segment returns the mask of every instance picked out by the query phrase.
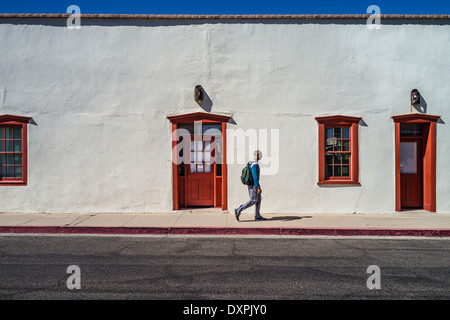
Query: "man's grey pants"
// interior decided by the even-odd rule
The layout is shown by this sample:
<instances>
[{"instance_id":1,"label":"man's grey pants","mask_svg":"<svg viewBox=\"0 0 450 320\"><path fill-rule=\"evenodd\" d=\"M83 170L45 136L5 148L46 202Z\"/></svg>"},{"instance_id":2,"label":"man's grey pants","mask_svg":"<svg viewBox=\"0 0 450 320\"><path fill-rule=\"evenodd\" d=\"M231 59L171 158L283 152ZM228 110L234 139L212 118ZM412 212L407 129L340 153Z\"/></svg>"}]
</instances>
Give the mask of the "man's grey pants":
<instances>
[{"instance_id":1,"label":"man's grey pants","mask_svg":"<svg viewBox=\"0 0 450 320\"><path fill-rule=\"evenodd\" d=\"M255 218L261 217L260 216L261 198L261 194L258 194L257 189L254 185L252 186L248 186L248 190L250 198L250 200L244 204L240 206L237 210L237 213L240 214L244 210L252 206L253 205L255 205Z\"/></svg>"}]
</instances>

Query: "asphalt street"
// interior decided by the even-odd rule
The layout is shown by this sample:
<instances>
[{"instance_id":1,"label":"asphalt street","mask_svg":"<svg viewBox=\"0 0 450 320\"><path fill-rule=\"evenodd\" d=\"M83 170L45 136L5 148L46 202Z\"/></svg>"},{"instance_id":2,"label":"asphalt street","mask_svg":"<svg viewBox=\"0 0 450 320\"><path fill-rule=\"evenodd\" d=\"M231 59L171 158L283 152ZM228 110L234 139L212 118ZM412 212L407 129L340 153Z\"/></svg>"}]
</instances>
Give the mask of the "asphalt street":
<instances>
[{"instance_id":1,"label":"asphalt street","mask_svg":"<svg viewBox=\"0 0 450 320\"><path fill-rule=\"evenodd\" d=\"M289 239L229 237L139 237L61 235L1 235L0 240L0 299L132 299L243 300L358 299L450 299L450 240L418 238L409 239L351 238L295 238ZM371 283L378 283L380 288L368 289L368 278ZM369 266L377 266L380 272L368 271ZM69 265L78 267L79 274L73 268L68 271Z\"/></svg>"}]
</instances>

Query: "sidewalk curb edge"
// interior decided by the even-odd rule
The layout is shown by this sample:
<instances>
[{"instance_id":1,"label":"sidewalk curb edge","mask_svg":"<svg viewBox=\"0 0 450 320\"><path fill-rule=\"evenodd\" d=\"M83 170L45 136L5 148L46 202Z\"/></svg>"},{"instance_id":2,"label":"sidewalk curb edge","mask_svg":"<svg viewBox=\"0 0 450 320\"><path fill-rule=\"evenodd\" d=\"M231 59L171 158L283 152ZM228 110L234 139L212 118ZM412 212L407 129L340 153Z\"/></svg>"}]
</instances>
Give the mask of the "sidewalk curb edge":
<instances>
[{"instance_id":1,"label":"sidewalk curb edge","mask_svg":"<svg viewBox=\"0 0 450 320\"><path fill-rule=\"evenodd\" d=\"M186 235L190 234L203 235L269 235L292 236L354 236L404 236L427 237L450 237L450 229L426 229L404 228L330 228L320 227L300 228L278 227L252 227L248 228L240 227L119 227L97 226L0 226L0 234L10 233L69 234L119 234L142 235Z\"/></svg>"}]
</instances>

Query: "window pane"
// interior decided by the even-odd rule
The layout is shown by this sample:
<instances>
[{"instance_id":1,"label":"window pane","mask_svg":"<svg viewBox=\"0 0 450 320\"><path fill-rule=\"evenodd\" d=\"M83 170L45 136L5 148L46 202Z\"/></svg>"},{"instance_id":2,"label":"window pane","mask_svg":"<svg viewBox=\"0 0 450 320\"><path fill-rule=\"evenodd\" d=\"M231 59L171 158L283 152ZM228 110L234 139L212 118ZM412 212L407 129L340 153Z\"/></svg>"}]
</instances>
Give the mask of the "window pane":
<instances>
[{"instance_id":1,"label":"window pane","mask_svg":"<svg viewBox=\"0 0 450 320\"><path fill-rule=\"evenodd\" d=\"M350 175L349 176L350 171L349 170L349 166L342 166L342 176L345 177L349 177Z\"/></svg>"},{"instance_id":2,"label":"window pane","mask_svg":"<svg viewBox=\"0 0 450 320\"><path fill-rule=\"evenodd\" d=\"M5 137L7 139L13 139L12 132L13 132L13 128L5 128L5 134L6 132Z\"/></svg>"},{"instance_id":3,"label":"window pane","mask_svg":"<svg viewBox=\"0 0 450 320\"><path fill-rule=\"evenodd\" d=\"M8 165L12 165L15 163L13 162L14 160L13 154L6 154L6 164Z\"/></svg>"},{"instance_id":4,"label":"window pane","mask_svg":"<svg viewBox=\"0 0 450 320\"><path fill-rule=\"evenodd\" d=\"M12 140L7 140L5 141L6 151L8 152L12 152L13 150L13 145Z\"/></svg>"},{"instance_id":5,"label":"window pane","mask_svg":"<svg viewBox=\"0 0 450 320\"><path fill-rule=\"evenodd\" d=\"M342 163L345 164L349 164L350 156L349 154L344 154L342 158Z\"/></svg>"},{"instance_id":6,"label":"window pane","mask_svg":"<svg viewBox=\"0 0 450 320\"><path fill-rule=\"evenodd\" d=\"M0 178L4 178L5 176L5 167L4 166L0 166Z\"/></svg>"},{"instance_id":7,"label":"window pane","mask_svg":"<svg viewBox=\"0 0 450 320\"><path fill-rule=\"evenodd\" d=\"M205 152L204 157L205 155L205 160L203 160L207 163L211 163L211 153L206 151Z\"/></svg>"},{"instance_id":8,"label":"window pane","mask_svg":"<svg viewBox=\"0 0 450 320\"><path fill-rule=\"evenodd\" d=\"M0 152L4 152L5 150L5 141L3 140L4 141L0 141Z\"/></svg>"},{"instance_id":9,"label":"window pane","mask_svg":"<svg viewBox=\"0 0 450 320\"><path fill-rule=\"evenodd\" d=\"M0 154L0 165L4 165L6 163L6 159L4 158L7 157L3 154Z\"/></svg>"},{"instance_id":10,"label":"window pane","mask_svg":"<svg viewBox=\"0 0 450 320\"><path fill-rule=\"evenodd\" d=\"M221 176L222 174L222 165L220 164L216 164L216 176Z\"/></svg>"},{"instance_id":11,"label":"window pane","mask_svg":"<svg viewBox=\"0 0 450 320\"><path fill-rule=\"evenodd\" d=\"M417 172L417 143L415 142L401 142L400 145L400 170L402 174L416 174Z\"/></svg>"},{"instance_id":12,"label":"window pane","mask_svg":"<svg viewBox=\"0 0 450 320\"><path fill-rule=\"evenodd\" d=\"M179 157L183 157L185 144L185 141L183 137L181 137L178 139L178 143L177 145L178 149L178 153Z\"/></svg>"},{"instance_id":13,"label":"window pane","mask_svg":"<svg viewBox=\"0 0 450 320\"><path fill-rule=\"evenodd\" d=\"M210 173L211 171L211 165L207 164L205 164L205 171L206 173Z\"/></svg>"},{"instance_id":14,"label":"window pane","mask_svg":"<svg viewBox=\"0 0 450 320\"><path fill-rule=\"evenodd\" d=\"M197 172L203 172L203 164L198 164L197 167Z\"/></svg>"},{"instance_id":15,"label":"window pane","mask_svg":"<svg viewBox=\"0 0 450 320\"><path fill-rule=\"evenodd\" d=\"M329 139L333 138L333 128L326 128L326 138Z\"/></svg>"},{"instance_id":16,"label":"window pane","mask_svg":"<svg viewBox=\"0 0 450 320\"><path fill-rule=\"evenodd\" d=\"M344 128L342 128L342 132L343 136L344 139L348 139L350 138L349 134L350 130L350 128L346 127Z\"/></svg>"},{"instance_id":17,"label":"window pane","mask_svg":"<svg viewBox=\"0 0 450 320\"><path fill-rule=\"evenodd\" d=\"M190 172L192 173L196 173L196 165L195 164L191 164L190 167Z\"/></svg>"},{"instance_id":18,"label":"window pane","mask_svg":"<svg viewBox=\"0 0 450 320\"><path fill-rule=\"evenodd\" d=\"M178 135L194 134L194 125L179 124L177 129L180 129L178 130L177 131Z\"/></svg>"},{"instance_id":19,"label":"window pane","mask_svg":"<svg viewBox=\"0 0 450 320\"><path fill-rule=\"evenodd\" d=\"M1 128L0 126L0 139L4 139L4 128Z\"/></svg>"},{"instance_id":20,"label":"window pane","mask_svg":"<svg viewBox=\"0 0 450 320\"><path fill-rule=\"evenodd\" d=\"M216 163L221 164L222 162L222 138L220 137L215 139L215 144L213 147L214 150L215 148L215 157Z\"/></svg>"},{"instance_id":21,"label":"window pane","mask_svg":"<svg viewBox=\"0 0 450 320\"><path fill-rule=\"evenodd\" d=\"M325 163L328 164L332 164L333 156L333 155L328 153L328 154L325 155Z\"/></svg>"},{"instance_id":22,"label":"window pane","mask_svg":"<svg viewBox=\"0 0 450 320\"><path fill-rule=\"evenodd\" d=\"M184 172L185 166L183 161L179 166L178 164L178 173L180 177L184 177L185 176Z\"/></svg>"},{"instance_id":23,"label":"window pane","mask_svg":"<svg viewBox=\"0 0 450 320\"><path fill-rule=\"evenodd\" d=\"M14 167L15 169L15 177L18 178L22 178L22 167L20 166L16 166Z\"/></svg>"},{"instance_id":24,"label":"window pane","mask_svg":"<svg viewBox=\"0 0 450 320\"><path fill-rule=\"evenodd\" d=\"M326 140L325 150L328 151L333 151L333 140L329 139Z\"/></svg>"},{"instance_id":25,"label":"window pane","mask_svg":"<svg viewBox=\"0 0 450 320\"><path fill-rule=\"evenodd\" d=\"M21 137L21 128L14 128L14 139L19 139L20 141Z\"/></svg>"},{"instance_id":26,"label":"window pane","mask_svg":"<svg viewBox=\"0 0 450 320\"><path fill-rule=\"evenodd\" d=\"M335 141L334 151L342 151L341 148L341 140L335 140L334 143Z\"/></svg>"},{"instance_id":27,"label":"window pane","mask_svg":"<svg viewBox=\"0 0 450 320\"><path fill-rule=\"evenodd\" d=\"M420 124L401 124L400 127L400 135L403 136L421 136L422 134L422 125Z\"/></svg>"},{"instance_id":28,"label":"window pane","mask_svg":"<svg viewBox=\"0 0 450 320\"><path fill-rule=\"evenodd\" d=\"M14 176L14 167L12 166L7 166L6 169L6 177L9 178L13 178Z\"/></svg>"},{"instance_id":29,"label":"window pane","mask_svg":"<svg viewBox=\"0 0 450 320\"><path fill-rule=\"evenodd\" d=\"M340 165L341 163L341 154L334 154L334 164L336 165Z\"/></svg>"},{"instance_id":30,"label":"window pane","mask_svg":"<svg viewBox=\"0 0 450 320\"><path fill-rule=\"evenodd\" d=\"M343 151L350 151L350 140L343 140Z\"/></svg>"},{"instance_id":31,"label":"window pane","mask_svg":"<svg viewBox=\"0 0 450 320\"><path fill-rule=\"evenodd\" d=\"M14 143L14 151L17 152L21 152L21 141L19 140L15 140Z\"/></svg>"},{"instance_id":32,"label":"window pane","mask_svg":"<svg viewBox=\"0 0 450 320\"><path fill-rule=\"evenodd\" d=\"M341 175L341 166L334 166L334 176L336 177L340 177Z\"/></svg>"},{"instance_id":33,"label":"window pane","mask_svg":"<svg viewBox=\"0 0 450 320\"><path fill-rule=\"evenodd\" d=\"M215 136L223 134L222 133L222 125L220 124L209 125L203 124L202 126L202 130L203 134L210 135L215 135Z\"/></svg>"},{"instance_id":34,"label":"window pane","mask_svg":"<svg viewBox=\"0 0 450 320\"><path fill-rule=\"evenodd\" d=\"M195 163L196 161L196 155L195 157L196 153L195 152L191 152L190 155L190 163Z\"/></svg>"},{"instance_id":35,"label":"window pane","mask_svg":"<svg viewBox=\"0 0 450 320\"><path fill-rule=\"evenodd\" d=\"M203 152L197 152L197 156L196 161L198 162L202 162L203 160Z\"/></svg>"},{"instance_id":36,"label":"window pane","mask_svg":"<svg viewBox=\"0 0 450 320\"><path fill-rule=\"evenodd\" d=\"M341 129L339 126L338 128L334 128L334 137L337 138L341 138Z\"/></svg>"},{"instance_id":37,"label":"window pane","mask_svg":"<svg viewBox=\"0 0 450 320\"><path fill-rule=\"evenodd\" d=\"M184 154L184 148L181 147L177 150L179 150L178 155L178 159L176 159L180 161L183 160Z\"/></svg>"},{"instance_id":38,"label":"window pane","mask_svg":"<svg viewBox=\"0 0 450 320\"><path fill-rule=\"evenodd\" d=\"M333 176L333 166L329 165L331 166L326 166L325 169L326 178L328 178L332 176Z\"/></svg>"}]
</instances>

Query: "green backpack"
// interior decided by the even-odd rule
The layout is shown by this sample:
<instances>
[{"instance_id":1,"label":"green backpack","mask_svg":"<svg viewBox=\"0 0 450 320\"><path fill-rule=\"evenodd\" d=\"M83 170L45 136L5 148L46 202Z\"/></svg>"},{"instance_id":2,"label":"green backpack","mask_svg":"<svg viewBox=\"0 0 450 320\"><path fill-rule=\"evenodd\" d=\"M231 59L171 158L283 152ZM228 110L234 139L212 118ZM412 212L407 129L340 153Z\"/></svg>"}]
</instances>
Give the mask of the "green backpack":
<instances>
[{"instance_id":1,"label":"green backpack","mask_svg":"<svg viewBox=\"0 0 450 320\"><path fill-rule=\"evenodd\" d=\"M250 163L246 163L248 164L242 169L241 178L241 182L245 185L253 185L254 183L253 179L249 166Z\"/></svg>"}]
</instances>

